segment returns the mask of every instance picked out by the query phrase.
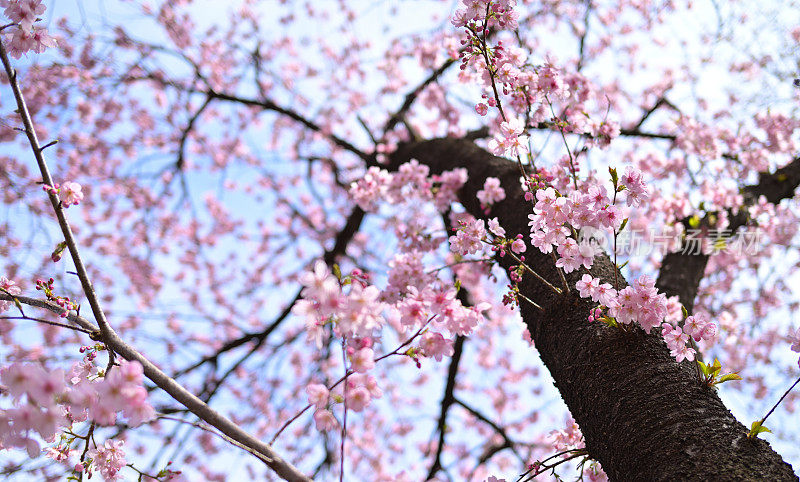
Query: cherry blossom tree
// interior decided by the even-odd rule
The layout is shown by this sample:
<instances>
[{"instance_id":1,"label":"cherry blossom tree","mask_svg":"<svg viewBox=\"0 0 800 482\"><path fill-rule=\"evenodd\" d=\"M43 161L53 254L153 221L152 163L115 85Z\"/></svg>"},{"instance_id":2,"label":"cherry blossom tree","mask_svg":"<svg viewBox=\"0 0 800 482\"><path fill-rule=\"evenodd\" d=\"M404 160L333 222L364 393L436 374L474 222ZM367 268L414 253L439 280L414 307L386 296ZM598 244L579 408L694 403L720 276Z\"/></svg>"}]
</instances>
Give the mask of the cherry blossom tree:
<instances>
[{"instance_id":1,"label":"cherry blossom tree","mask_svg":"<svg viewBox=\"0 0 800 482\"><path fill-rule=\"evenodd\" d=\"M464 0L451 2L123 1L71 10L41 0L3 0L0 182L5 209L0 222L0 444L5 474L39 478L171 480L527 480L559 476L606 480L797 480L797 393L800 332L797 312L798 141L800 89L793 86L800 41L800 9L791 3L577 0Z\"/></svg>"}]
</instances>

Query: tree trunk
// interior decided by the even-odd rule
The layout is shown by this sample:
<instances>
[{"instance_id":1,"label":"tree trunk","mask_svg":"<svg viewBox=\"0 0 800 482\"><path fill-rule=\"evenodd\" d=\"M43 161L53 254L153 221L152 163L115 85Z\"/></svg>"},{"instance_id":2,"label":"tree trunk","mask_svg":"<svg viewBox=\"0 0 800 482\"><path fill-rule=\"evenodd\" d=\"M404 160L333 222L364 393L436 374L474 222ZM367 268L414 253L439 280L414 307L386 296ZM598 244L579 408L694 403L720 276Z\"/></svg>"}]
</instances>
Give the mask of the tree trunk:
<instances>
[{"instance_id":1,"label":"tree trunk","mask_svg":"<svg viewBox=\"0 0 800 482\"><path fill-rule=\"evenodd\" d=\"M574 286L586 270L566 275L570 291L560 296L528 274L520 285L520 292L543 307L544 312L523 301L520 310L541 358L551 374L562 397L583 433L588 453L600 463L611 480L629 481L648 480L682 481L687 480L798 480L792 469L763 439L747 439L748 429L736 420L714 391L699 382L692 362L676 363L656 329L649 335L639 328L624 330L586 321L596 303L580 298ZM459 193L461 203L474 216L485 219L497 217L510 238L518 234L529 235L528 215L533 207L523 199L519 170L515 163L493 156L468 140L447 138L405 144L393 155L392 164L416 159L436 173L457 168L466 168L469 173L468 181ZM489 176L499 178L508 197L495 205L488 216L481 211L476 195ZM526 262L553 285L562 286L553 258L533 248L526 251ZM590 274L614 285L615 267L607 255L596 257ZM496 259L507 271L514 262L507 256ZM627 284L621 274L617 273L618 289Z\"/></svg>"}]
</instances>

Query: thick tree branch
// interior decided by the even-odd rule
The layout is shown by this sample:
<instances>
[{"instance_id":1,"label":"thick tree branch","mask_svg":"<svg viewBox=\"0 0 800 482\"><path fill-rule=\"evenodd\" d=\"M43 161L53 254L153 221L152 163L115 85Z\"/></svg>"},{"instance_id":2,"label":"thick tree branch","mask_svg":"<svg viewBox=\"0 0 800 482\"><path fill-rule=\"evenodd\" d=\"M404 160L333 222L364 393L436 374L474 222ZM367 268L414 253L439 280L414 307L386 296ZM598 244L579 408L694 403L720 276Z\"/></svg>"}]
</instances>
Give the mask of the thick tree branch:
<instances>
[{"instance_id":1,"label":"thick tree branch","mask_svg":"<svg viewBox=\"0 0 800 482\"><path fill-rule=\"evenodd\" d=\"M747 439L748 430L736 420L712 389L698 383L691 362L676 363L658 333L646 334L640 329L622 330L587 322L589 311L595 304L580 298L575 288L560 296L527 277L520 285L521 293L545 307L544 313L523 302L520 310L541 357L574 418L582 429L589 454L600 462L611 480L798 480L791 468L763 439ZM461 139L437 139L400 146L394 157L397 162L414 158L429 166L434 174L460 167L468 169L469 179L458 195L468 212L479 218L498 217L508 236L527 235L529 204L524 201L517 166L507 160L493 156L469 141ZM476 194L488 176L500 178L507 195L506 199L496 204L487 216L481 209ZM556 280L558 275L552 258L530 249L526 261L546 278ZM616 275L623 279L607 256L598 256L590 274L611 283ZM573 288L583 272L568 274L568 281ZM505 256L497 262L508 270L513 262Z\"/></svg>"},{"instance_id":2,"label":"thick tree branch","mask_svg":"<svg viewBox=\"0 0 800 482\"><path fill-rule=\"evenodd\" d=\"M447 415L450 408L455 402L454 394L458 369L463 351L463 346L466 338L460 335L456 337L454 345L454 353L450 360L445 388L440 407L440 413L438 418L436 431L438 435L437 446L435 455L427 476L425 480L433 479L438 472L442 469L441 460L441 456L445 445L446 425Z\"/></svg>"},{"instance_id":3,"label":"thick tree branch","mask_svg":"<svg viewBox=\"0 0 800 482\"><path fill-rule=\"evenodd\" d=\"M337 146L350 152L356 155L371 165L374 161L374 156L365 153L348 141L331 133L327 133L322 127L293 110L283 107L268 99L256 99L248 98L226 93L219 92L209 89L205 94L212 99L217 99L254 107L258 107L264 110L273 111L289 118L297 122L312 131L322 133Z\"/></svg>"},{"instance_id":4,"label":"thick tree branch","mask_svg":"<svg viewBox=\"0 0 800 482\"><path fill-rule=\"evenodd\" d=\"M696 254L692 242L684 239L679 250L665 255L662 261L656 286L661 291L670 296L677 295L688 311L692 312L695 299L709 259L709 255L700 253ZM748 223L748 208L757 202L759 197L763 195L770 202L776 204L783 199L791 198L800 183L800 155L790 163L772 173L761 173L757 184L743 188L744 204L737 213L729 213L730 224L729 228L732 235L738 229ZM688 218L683 224L688 228Z\"/></svg>"},{"instance_id":5,"label":"thick tree branch","mask_svg":"<svg viewBox=\"0 0 800 482\"><path fill-rule=\"evenodd\" d=\"M399 109L388 119L383 128L384 135L393 129L397 124L403 120L406 114L411 107L418 96L428 85L434 82L452 65L457 61L449 59L434 71L418 86L406 95L403 103Z\"/></svg>"}]
</instances>

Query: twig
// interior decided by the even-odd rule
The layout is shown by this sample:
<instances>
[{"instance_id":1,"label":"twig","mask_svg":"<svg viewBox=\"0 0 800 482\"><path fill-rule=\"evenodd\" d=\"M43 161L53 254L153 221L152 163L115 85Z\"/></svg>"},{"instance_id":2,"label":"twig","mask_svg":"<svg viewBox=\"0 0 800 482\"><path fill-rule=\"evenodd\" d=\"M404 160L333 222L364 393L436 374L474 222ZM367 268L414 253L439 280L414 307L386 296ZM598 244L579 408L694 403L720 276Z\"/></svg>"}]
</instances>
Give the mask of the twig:
<instances>
[{"instance_id":1,"label":"twig","mask_svg":"<svg viewBox=\"0 0 800 482\"><path fill-rule=\"evenodd\" d=\"M555 286L548 281L539 274L532 269L518 257L514 253L509 250L507 253L522 266L528 272L548 286L552 290L557 294L561 294L563 293L561 289ZM568 287L565 281L565 286L568 290Z\"/></svg>"},{"instance_id":2,"label":"twig","mask_svg":"<svg viewBox=\"0 0 800 482\"><path fill-rule=\"evenodd\" d=\"M13 320L23 320L34 321L45 324L62 328L70 329L92 335L92 332L83 328L55 322L48 320L26 316L0 316L0 319Z\"/></svg>"},{"instance_id":3,"label":"twig","mask_svg":"<svg viewBox=\"0 0 800 482\"><path fill-rule=\"evenodd\" d=\"M778 401L760 421L762 425L771 414L779 405L783 400L793 389L800 381L799 377L791 386L781 397Z\"/></svg>"}]
</instances>

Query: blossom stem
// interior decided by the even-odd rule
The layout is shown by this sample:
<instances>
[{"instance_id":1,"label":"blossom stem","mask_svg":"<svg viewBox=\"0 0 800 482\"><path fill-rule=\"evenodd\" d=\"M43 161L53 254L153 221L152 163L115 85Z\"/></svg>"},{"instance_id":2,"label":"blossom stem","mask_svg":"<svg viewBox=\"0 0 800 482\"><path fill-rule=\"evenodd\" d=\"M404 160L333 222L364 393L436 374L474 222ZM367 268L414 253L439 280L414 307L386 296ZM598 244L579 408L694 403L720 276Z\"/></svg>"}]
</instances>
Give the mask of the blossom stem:
<instances>
[{"instance_id":1,"label":"blossom stem","mask_svg":"<svg viewBox=\"0 0 800 482\"><path fill-rule=\"evenodd\" d=\"M529 298L522 294L517 291L516 296L520 297L532 305L536 308L545 313L545 309L541 306Z\"/></svg>"},{"instance_id":2,"label":"blossom stem","mask_svg":"<svg viewBox=\"0 0 800 482\"><path fill-rule=\"evenodd\" d=\"M574 160L572 152L569 146L564 132L564 128L559 119L556 115L552 104L546 94L544 97L550 109L559 131L567 151L569 157L570 165L570 169L575 189L578 190L577 173L574 164Z\"/></svg>"},{"instance_id":3,"label":"blossom stem","mask_svg":"<svg viewBox=\"0 0 800 482\"><path fill-rule=\"evenodd\" d=\"M13 320L23 320L34 321L45 324L57 327L69 329L81 332L92 335L92 332L83 328L75 326L64 324L43 319L26 316L0 316L0 319Z\"/></svg>"},{"instance_id":4,"label":"blossom stem","mask_svg":"<svg viewBox=\"0 0 800 482\"><path fill-rule=\"evenodd\" d=\"M545 284L552 290L558 294L562 294L563 291L549 282L539 274L530 268L527 264L522 261L512 252L508 251L509 255L523 266L523 268ZM566 281L565 284L566 287Z\"/></svg>"},{"instance_id":5,"label":"blossom stem","mask_svg":"<svg viewBox=\"0 0 800 482\"><path fill-rule=\"evenodd\" d=\"M566 279L565 275L562 269L557 266L556 265L556 270L558 273L561 279L566 292L569 292L570 290L569 286ZM555 252L551 251L551 256L555 264L557 261L555 253Z\"/></svg>"}]
</instances>

